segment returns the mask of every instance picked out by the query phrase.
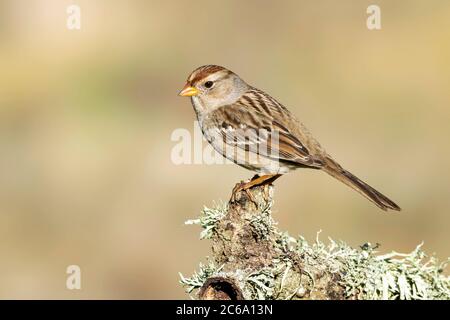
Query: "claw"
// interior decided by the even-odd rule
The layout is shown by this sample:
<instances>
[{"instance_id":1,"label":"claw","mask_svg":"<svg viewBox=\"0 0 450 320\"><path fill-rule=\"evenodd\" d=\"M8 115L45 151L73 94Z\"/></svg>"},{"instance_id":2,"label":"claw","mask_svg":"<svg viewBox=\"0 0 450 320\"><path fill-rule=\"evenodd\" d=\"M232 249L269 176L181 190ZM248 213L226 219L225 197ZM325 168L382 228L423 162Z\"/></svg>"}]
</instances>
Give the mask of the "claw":
<instances>
[{"instance_id":1,"label":"claw","mask_svg":"<svg viewBox=\"0 0 450 320\"><path fill-rule=\"evenodd\" d=\"M278 174L276 175L267 175L261 176L261 177L257 175L253 177L250 181L246 183L242 181L233 188L232 195L230 201L235 202L236 202L236 194L242 191L245 191L249 199L257 206L258 206L258 204L249 190L254 187L257 186L264 186L264 193L268 193L268 188L267 186L279 177L282 176Z\"/></svg>"}]
</instances>

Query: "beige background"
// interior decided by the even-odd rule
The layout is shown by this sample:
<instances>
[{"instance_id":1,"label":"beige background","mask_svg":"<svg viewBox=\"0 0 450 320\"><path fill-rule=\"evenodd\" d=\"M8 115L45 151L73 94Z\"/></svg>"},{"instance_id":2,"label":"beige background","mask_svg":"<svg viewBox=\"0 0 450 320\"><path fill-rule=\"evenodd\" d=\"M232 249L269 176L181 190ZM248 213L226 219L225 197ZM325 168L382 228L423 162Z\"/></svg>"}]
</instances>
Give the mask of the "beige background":
<instances>
[{"instance_id":1,"label":"beige background","mask_svg":"<svg viewBox=\"0 0 450 320\"><path fill-rule=\"evenodd\" d=\"M449 254L450 124L450 1L375 1L382 9L382 31L369 31L366 27L366 7L374 1L199 1L13 0L0 3L0 298L187 298L178 284L178 271L189 276L209 252L209 241L198 241L200 228L182 225L185 220L197 216L203 205L211 205L214 200L227 200L234 183L253 174L237 166L175 165L170 160L172 130L179 128L193 129L194 113L188 100L176 96L192 68L209 63L226 65L252 84L272 94L291 109L341 164L401 204L403 212L386 214L353 191L320 172L298 171L277 181L275 217L280 228L313 241L318 230L323 230L322 236L345 240L355 247L366 242L381 242L381 251L411 251L423 240L425 250L444 260ZM82 268L82 291L69 291L65 287L67 265L76 264ZM82 8L82 30L66 30L66 7L73 2Z\"/></svg>"}]
</instances>

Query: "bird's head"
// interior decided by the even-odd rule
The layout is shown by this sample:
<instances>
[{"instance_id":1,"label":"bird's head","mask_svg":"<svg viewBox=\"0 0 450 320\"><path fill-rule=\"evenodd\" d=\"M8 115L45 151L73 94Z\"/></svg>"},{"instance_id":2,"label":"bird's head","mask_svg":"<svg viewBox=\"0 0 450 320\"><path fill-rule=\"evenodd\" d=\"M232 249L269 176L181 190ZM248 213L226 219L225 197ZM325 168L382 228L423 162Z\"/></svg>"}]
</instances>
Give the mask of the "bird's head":
<instances>
[{"instance_id":1,"label":"bird's head","mask_svg":"<svg viewBox=\"0 0 450 320\"><path fill-rule=\"evenodd\" d=\"M222 106L229 105L235 102L247 91L249 86L237 75L231 71L223 67L215 65L206 65L196 69L190 74L184 87L179 94L181 96L191 97L194 104L197 104L202 110L198 111L208 111Z\"/></svg>"}]
</instances>

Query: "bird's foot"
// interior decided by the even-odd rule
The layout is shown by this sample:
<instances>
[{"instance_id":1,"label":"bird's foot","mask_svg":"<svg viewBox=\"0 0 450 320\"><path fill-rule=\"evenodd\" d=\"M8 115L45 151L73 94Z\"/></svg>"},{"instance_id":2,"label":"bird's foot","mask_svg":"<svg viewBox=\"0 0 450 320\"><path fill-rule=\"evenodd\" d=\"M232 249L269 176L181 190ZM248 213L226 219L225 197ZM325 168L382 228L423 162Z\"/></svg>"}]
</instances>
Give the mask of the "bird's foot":
<instances>
[{"instance_id":1,"label":"bird's foot","mask_svg":"<svg viewBox=\"0 0 450 320\"><path fill-rule=\"evenodd\" d=\"M254 187L259 186L265 186L265 192L266 190L266 186L270 185L270 184L282 175L278 174L276 175L264 175L262 176L256 175L248 182L244 182L242 181L233 188L231 199L232 202L235 202L237 197L236 196L239 192L244 191L245 191L248 198L257 206L257 203L254 198L252 194L249 190Z\"/></svg>"},{"instance_id":2,"label":"bird's foot","mask_svg":"<svg viewBox=\"0 0 450 320\"><path fill-rule=\"evenodd\" d=\"M257 203L252 194L249 190L248 183L250 182L246 182L242 181L240 183L236 184L237 185L233 188L231 197L230 201L232 202L236 202L237 200L237 194L238 194L242 191L244 191L246 194L249 200L252 201L257 207Z\"/></svg>"}]
</instances>

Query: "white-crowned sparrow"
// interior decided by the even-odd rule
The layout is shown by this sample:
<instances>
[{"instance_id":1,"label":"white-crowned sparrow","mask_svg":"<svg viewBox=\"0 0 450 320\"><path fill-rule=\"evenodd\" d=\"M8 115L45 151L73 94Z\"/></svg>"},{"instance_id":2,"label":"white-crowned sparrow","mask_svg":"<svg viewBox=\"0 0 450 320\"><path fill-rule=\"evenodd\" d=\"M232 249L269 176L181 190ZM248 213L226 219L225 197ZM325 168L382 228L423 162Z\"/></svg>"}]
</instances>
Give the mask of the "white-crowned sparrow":
<instances>
[{"instance_id":1,"label":"white-crowned sparrow","mask_svg":"<svg viewBox=\"0 0 450 320\"><path fill-rule=\"evenodd\" d=\"M280 176L298 168L309 168L322 170L354 189L371 201L383 210L391 209L400 211L400 207L391 200L340 166L321 146L313 137L303 124L299 122L291 112L280 103L266 93L249 85L233 72L223 67L215 65L207 65L198 68L191 73L186 84L179 95L190 97L202 131L207 141L220 153L228 159L248 169L257 172L258 176L241 186L239 190L245 190L255 186L272 182Z\"/></svg>"}]
</instances>

